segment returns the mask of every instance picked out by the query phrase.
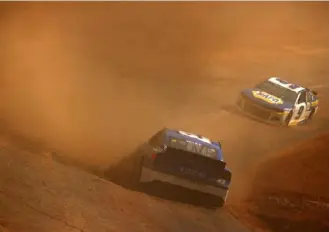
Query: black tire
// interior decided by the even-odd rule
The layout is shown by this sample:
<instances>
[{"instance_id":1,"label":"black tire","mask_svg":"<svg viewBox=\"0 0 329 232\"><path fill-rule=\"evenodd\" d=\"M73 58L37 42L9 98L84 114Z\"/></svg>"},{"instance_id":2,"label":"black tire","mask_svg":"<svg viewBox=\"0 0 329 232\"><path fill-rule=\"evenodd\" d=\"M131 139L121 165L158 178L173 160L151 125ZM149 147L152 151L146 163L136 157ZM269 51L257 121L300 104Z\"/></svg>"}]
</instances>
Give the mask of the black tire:
<instances>
[{"instance_id":1,"label":"black tire","mask_svg":"<svg viewBox=\"0 0 329 232\"><path fill-rule=\"evenodd\" d=\"M291 110L285 120L284 125L287 126L288 126L291 120L293 115L293 111Z\"/></svg>"},{"instance_id":2,"label":"black tire","mask_svg":"<svg viewBox=\"0 0 329 232\"><path fill-rule=\"evenodd\" d=\"M313 108L307 120L308 122L311 121L312 121L314 113L315 113L315 109Z\"/></svg>"}]
</instances>

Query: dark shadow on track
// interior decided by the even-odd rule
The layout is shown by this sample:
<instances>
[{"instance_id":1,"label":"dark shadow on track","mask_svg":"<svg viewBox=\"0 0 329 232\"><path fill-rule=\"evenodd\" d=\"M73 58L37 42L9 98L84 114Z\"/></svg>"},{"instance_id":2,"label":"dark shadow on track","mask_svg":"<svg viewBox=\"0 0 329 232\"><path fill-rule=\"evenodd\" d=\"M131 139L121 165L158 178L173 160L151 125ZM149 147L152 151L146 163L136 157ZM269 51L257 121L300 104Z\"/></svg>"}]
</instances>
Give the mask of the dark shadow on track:
<instances>
[{"instance_id":1,"label":"dark shadow on track","mask_svg":"<svg viewBox=\"0 0 329 232\"><path fill-rule=\"evenodd\" d=\"M48 151L52 151L47 154L51 159L64 165L79 169L105 179L130 190L140 192L165 200L211 209L217 208L220 204L218 199L210 195L186 189L179 186L175 186L170 184L157 182L148 184L134 185L133 181L133 176L131 176L132 162L134 155L133 151L130 155L123 155L121 160L116 165L112 166L105 165L105 168L91 165L85 161L73 157L61 151L47 147L47 144L36 138L28 138L14 131L8 129L7 125L3 123L0 123L0 135L6 136L14 146L20 149L28 151L34 154L42 154ZM227 106L225 110L238 113L233 106ZM108 175L104 175L104 170L106 170Z\"/></svg>"},{"instance_id":2,"label":"dark shadow on track","mask_svg":"<svg viewBox=\"0 0 329 232\"><path fill-rule=\"evenodd\" d=\"M138 183L134 182L134 177L131 173L132 167L132 163L131 161L134 157L135 153L132 154L123 158L117 165L109 167L104 173L103 177L108 180L122 186L123 187L131 190L140 192L159 198L166 200L192 205L209 209L214 209L218 208L222 206L222 201L218 198L209 194L207 194L167 183L158 182L146 183Z\"/></svg>"},{"instance_id":3,"label":"dark shadow on track","mask_svg":"<svg viewBox=\"0 0 329 232\"><path fill-rule=\"evenodd\" d=\"M133 176L131 176L131 161L132 157L128 156L124 157L118 164L109 167L104 170L100 167L92 166L73 158L70 158L57 152L52 152L52 159L55 161L65 165L83 170L120 186L129 190L144 193L148 195L162 199L180 203L185 204L201 207L208 209L216 209L221 207L222 203L220 199L211 195L183 188L183 187L173 185L166 183L157 182L137 184L133 182Z\"/></svg>"},{"instance_id":4,"label":"dark shadow on track","mask_svg":"<svg viewBox=\"0 0 329 232\"><path fill-rule=\"evenodd\" d=\"M222 203L220 199L211 195L191 190L182 187L169 184L167 183L156 182L148 184L144 184L140 186L140 191L153 196L167 200L196 206L201 207L208 209L216 209L221 207Z\"/></svg>"},{"instance_id":5,"label":"dark shadow on track","mask_svg":"<svg viewBox=\"0 0 329 232\"><path fill-rule=\"evenodd\" d=\"M240 110L239 111L235 105L227 105L222 107L222 110L226 111L235 115L242 118L247 118L251 120L259 123L268 125L272 127L279 127L281 126L271 123L269 123L265 121L258 119L247 114L242 113Z\"/></svg>"},{"instance_id":6,"label":"dark shadow on track","mask_svg":"<svg viewBox=\"0 0 329 232\"><path fill-rule=\"evenodd\" d=\"M233 105L225 105L227 106L223 106L222 109L223 110L227 112L231 113L241 118L247 118L252 121L266 125L267 125L273 128L276 128L284 130L285 129L289 129L293 127L286 127L279 124L268 122L264 120L262 120L251 116L251 115L241 112L238 108L237 110L237 106ZM296 127L305 126L308 124L304 123L306 124L301 124Z\"/></svg>"}]
</instances>

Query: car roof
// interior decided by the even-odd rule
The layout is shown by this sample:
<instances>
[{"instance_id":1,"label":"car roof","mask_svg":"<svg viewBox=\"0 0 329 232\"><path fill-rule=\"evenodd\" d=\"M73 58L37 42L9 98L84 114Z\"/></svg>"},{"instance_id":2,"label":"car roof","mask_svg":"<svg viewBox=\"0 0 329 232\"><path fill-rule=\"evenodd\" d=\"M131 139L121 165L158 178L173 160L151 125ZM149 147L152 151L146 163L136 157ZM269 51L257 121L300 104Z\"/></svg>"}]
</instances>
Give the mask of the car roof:
<instances>
[{"instance_id":1,"label":"car roof","mask_svg":"<svg viewBox=\"0 0 329 232\"><path fill-rule=\"evenodd\" d=\"M299 93L304 90L307 88L302 87L302 86L291 83L290 83L287 81L280 79L282 78L276 77L271 77L267 79L269 80L268 81L275 84L287 89L288 89L297 93ZM293 85L293 89L292 87Z\"/></svg>"},{"instance_id":2,"label":"car roof","mask_svg":"<svg viewBox=\"0 0 329 232\"><path fill-rule=\"evenodd\" d=\"M221 147L219 143L217 142L212 141L209 139L211 142L212 143L208 143L203 141L199 139L198 139L179 133L180 130L171 129L165 128L165 133L166 137L173 137L179 139L187 140L201 144L209 147L210 148L220 151L221 151ZM199 136L201 136L200 134Z\"/></svg>"}]
</instances>

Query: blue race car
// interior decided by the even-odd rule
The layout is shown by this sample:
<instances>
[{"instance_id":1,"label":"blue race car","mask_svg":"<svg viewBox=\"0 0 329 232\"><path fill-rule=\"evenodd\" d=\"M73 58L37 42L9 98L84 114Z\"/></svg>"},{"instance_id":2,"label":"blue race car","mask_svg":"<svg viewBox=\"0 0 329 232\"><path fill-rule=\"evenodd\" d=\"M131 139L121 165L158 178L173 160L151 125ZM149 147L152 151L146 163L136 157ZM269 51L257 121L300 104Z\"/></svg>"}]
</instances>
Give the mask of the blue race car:
<instances>
[{"instance_id":1,"label":"blue race car","mask_svg":"<svg viewBox=\"0 0 329 232\"><path fill-rule=\"evenodd\" d=\"M226 200L231 179L231 172L226 168L226 164L223 160L223 156L220 142L214 142L202 136L189 133L182 131L165 128L159 131L146 142L137 148L135 154L139 154L135 157L133 176L140 182L151 182L156 181L165 182L212 195L218 200L216 206L223 206Z\"/></svg>"},{"instance_id":2,"label":"blue race car","mask_svg":"<svg viewBox=\"0 0 329 232\"><path fill-rule=\"evenodd\" d=\"M250 89L246 89L242 91L237 103L238 107L241 112L246 113L251 116L271 123L277 123L284 126L293 126L306 123L311 120L318 110L318 100L316 92L306 88L288 82L277 77L272 77Z\"/></svg>"}]
</instances>

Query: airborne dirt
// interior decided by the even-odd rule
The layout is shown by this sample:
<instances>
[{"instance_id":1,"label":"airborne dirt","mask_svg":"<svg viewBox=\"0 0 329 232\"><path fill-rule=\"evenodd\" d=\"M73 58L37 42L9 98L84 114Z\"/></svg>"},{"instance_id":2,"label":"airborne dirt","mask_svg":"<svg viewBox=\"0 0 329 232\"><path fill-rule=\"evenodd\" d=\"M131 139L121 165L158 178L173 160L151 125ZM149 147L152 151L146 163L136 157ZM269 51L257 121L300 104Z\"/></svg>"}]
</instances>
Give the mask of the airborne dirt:
<instances>
[{"instance_id":1,"label":"airborne dirt","mask_svg":"<svg viewBox=\"0 0 329 232\"><path fill-rule=\"evenodd\" d=\"M96 167L116 163L139 143L163 126L176 127L201 134L222 141L226 159L234 175L229 203L237 203L245 197L255 167L274 153L270 153L290 143L328 129L328 95L325 88L318 89L322 106L314 123L306 127L289 130L265 125L237 115L229 110L240 90L273 75L309 86L328 86L329 64L329 4L325 3L185 3L0 3L1 88L0 99L2 127L6 132L17 131L25 137L34 138L41 142L37 147L51 147L64 151L72 157ZM167 231L188 230L195 215L200 215L203 226L214 228L220 226L216 220L229 216L221 212L210 212L196 208L185 214L182 205L155 200L143 195L139 202L152 201L156 206L157 215L170 208L172 214L163 214L167 223L173 223ZM120 201L124 209L138 214L140 205L136 206L136 194L112 185L107 191L116 191L122 197ZM101 211L102 203L83 203L89 199L83 197L83 187L92 183L83 181L82 176L73 183L72 190L82 205ZM40 231L59 231L44 224L40 226ZM158 228L160 216L154 221L144 222ZM125 206L125 201L132 201L132 207ZM36 152L36 146L28 146L30 151ZM181 226L176 219L186 218ZM195 231L205 229L194 224ZM28 230L29 225L21 222L25 227L21 231ZM57 200L49 203L56 207ZM90 221L88 214L84 220ZM105 217L111 218L108 211ZM227 231L234 227L226 226Z\"/></svg>"}]
</instances>

